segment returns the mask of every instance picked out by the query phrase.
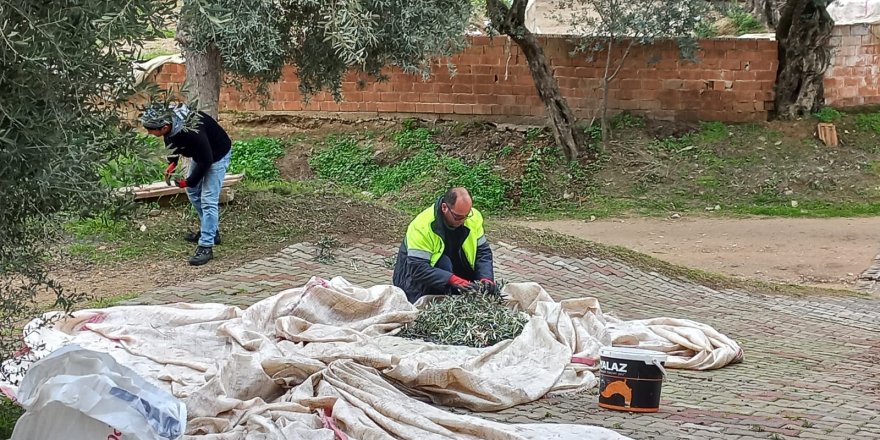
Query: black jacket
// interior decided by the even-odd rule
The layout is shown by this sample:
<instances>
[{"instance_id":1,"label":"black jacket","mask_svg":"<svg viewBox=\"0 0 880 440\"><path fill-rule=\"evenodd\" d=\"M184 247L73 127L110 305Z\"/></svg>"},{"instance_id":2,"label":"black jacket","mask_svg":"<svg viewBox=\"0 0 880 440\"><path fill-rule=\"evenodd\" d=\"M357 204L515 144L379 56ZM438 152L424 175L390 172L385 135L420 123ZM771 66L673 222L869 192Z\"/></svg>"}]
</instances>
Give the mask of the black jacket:
<instances>
[{"instance_id":1,"label":"black jacket","mask_svg":"<svg viewBox=\"0 0 880 440\"><path fill-rule=\"evenodd\" d=\"M198 130L182 130L173 136L168 135L164 136L164 142L167 148L172 149L172 154L180 155L191 158L194 163L192 170L186 180L188 188L197 186L208 171L212 164L224 158L231 151L231 141L225 130L211 116L199 111Z\"/></svg>"},{"instance_id":2,"label":"black jacket","mask_svg":"<svg viewBox=\"0 0 880 440\"><path fill-rule=\"evenodd\" d=\"M409 301L414 303L419 297L426 295L438 295L451 293L448 282L452 274L451 272L432 266L429 259L419 256L409 255L405 238L400 247L393 274L393 284L405 291ZM493 255L489 242L484 241L477 246L473 270L466 273L455 273L460 277L473 281L484 279L494 280ZM446 246L446 229L440 209L439 199L434 205L434 220L430 228L441 238ZM461 226L468 234L470 230L465 226ZM461 252L460 248L451 251Z\"/></svg>"}]
</instances>

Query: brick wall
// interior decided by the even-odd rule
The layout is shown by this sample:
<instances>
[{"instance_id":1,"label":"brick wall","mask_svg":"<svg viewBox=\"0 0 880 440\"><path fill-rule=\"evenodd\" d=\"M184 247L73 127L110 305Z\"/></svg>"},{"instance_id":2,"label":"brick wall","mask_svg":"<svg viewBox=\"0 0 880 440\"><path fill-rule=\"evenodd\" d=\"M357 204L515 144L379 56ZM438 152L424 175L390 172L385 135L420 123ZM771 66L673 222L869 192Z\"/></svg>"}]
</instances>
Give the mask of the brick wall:
<instances>
[{"instance_id":1,"label":"brick wall","mask_svg":"<svg viewBox=\"0 0 880 440\"><path fill-rule=\"evenodd\" d=\"M389 71L390 81L358 88L358 77L353 74L347 75L343 87L344 102L337 103L327 94L320 94L304 105L298 92L296 77L292 69L286 69L280 82L272 86L272 96L267 108L230 87L221 90L221 110L289 112L352 112L439 115L474 115L489 119L516 120L542 118L546 111L538 98L523 53L505 38L474 37L469 48L451 59L458 72L453 76L448 72L445 61L437 64L429 81L394 70ZM765 120L772 105L777 63L777 50L775 41L751 39L702 40L699 63L679 60L677 48L669 41L646 47L636 45L612 85L609 102L612 112L626 111L666 120L714 120L731 122ZM588 63L584 56L570 57L572 46L562 37L545 36L540 40L553 66L561 91L580 118L591 118L600 100L601 62ZM166 63L157 74L156 81L164 86L182 83L185 66ZM604 61L605 55L601 54L595 59Z\"/></svg>"},{"instance_id":2,"label":"brick wall","mask_svg":"<svg viewBox=\"0 0 880 440\"><path fill-rule=\"evenodd\" d=\"M847 107L880 104L880 36L880 25L855 24L857 25L836 26L833 30L833 34L830 43L832 47L832 57L831 66L826 73L824 82L825 88L825 101L827 105L838 107Z\"/></svg>"}]
</instances>

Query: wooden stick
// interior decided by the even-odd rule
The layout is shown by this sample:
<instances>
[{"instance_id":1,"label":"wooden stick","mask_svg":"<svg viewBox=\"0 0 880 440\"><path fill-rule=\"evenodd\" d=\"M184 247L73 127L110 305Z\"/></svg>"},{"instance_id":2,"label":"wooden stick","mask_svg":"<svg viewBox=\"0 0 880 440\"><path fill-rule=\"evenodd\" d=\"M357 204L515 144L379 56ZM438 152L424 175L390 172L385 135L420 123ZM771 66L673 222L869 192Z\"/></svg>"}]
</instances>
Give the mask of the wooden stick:
<instances>
[{"instance_id":1,"label":"wooden stick","mask_svg":"<svg viewBox=\"0 0 880 440\"><path fill-rule=\"evenodd\" d=\"M144 185L120 188L119 191L126 194L133 194L135 200L156 198L178 194L186 192L184 188L180 188L176 186L169 186L163 181ZM245 174L239 174L231 175L227 174L224 178L222 187L228 187L240 183Z\"/></svg>"}]
</instances>

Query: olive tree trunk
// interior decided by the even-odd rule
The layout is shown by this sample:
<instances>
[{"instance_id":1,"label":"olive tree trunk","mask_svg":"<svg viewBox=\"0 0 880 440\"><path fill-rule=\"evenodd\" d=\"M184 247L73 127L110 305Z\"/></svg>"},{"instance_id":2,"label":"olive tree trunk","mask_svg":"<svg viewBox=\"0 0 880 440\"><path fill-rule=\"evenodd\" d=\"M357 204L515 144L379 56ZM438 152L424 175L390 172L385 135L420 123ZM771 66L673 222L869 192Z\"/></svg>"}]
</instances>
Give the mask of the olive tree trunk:
<instances>
[{"instance_id":1,"label":"olive tree trunk","mask_svg":"<svg viewBox=\"0 0 880 440\"><path fill-rule=\"evenodd\" d=\"M779 66L776 83L775 110L778 117L782 119L792 119L808 115L820 109L824 100L824 75L830 63L831 53L828 45L834 23L826 8L829 0L788 0L782 8L776 34L778 45Z\"/></svg>"},{"instance_id":2,"label":"olive tree trunk","mask_svg":"<svg viewBox=\"0 0 880 440\"><path fill-rule=\"evenodd\" d=\"M178 25L176 38L183 50L183 54L186 61L186 72L185 85L187 98L192 101L196 101L199 109L217 120L219 113L219 100L223 70L221 54L214 44L210 44L205 51L190 50L189 39L186 21L182 18Z\"/></svg>"},{"instance_id":3,"label":"olive tree trunk","mask_svg":"<svg viewBox=\"0 0 880 440\"><path fill-rule=\"evenodd\" d=\"M578 157L585 136L576 126L576 119L565 97L561 95L558 85L543 50L534 34L529 31L525 25L526 0L514 0L509 8L502 0L487 0L487 7L488 14L493 26L501 33L508 36L519 46L526 58L538 95L545 107L549 118L556 143L568 160L574 160Z\"/></svg>"}]
</instances>

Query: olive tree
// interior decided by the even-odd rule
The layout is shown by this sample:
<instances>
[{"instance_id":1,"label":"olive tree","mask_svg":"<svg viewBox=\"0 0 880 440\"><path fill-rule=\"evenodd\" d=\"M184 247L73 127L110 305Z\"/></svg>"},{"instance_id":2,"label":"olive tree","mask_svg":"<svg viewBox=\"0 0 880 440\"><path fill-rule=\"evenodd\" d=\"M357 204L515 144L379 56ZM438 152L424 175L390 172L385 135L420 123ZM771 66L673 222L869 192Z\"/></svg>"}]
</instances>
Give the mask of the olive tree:
<instances>
[{"instance_id":1,"label":"olive tree","mask_svg":"<svg viewBox=\"0 0 880 440\"><path fill-rule=\"evenodd\" d=\"M79 296L67 291L47 277L44 269L49 241L58 230L59 216L68 213L82 214L113 202L110 190L100 185L98 169L122 150L135 144L134 134L123 127L125 104L135 92L131 61L141 39L160 34L163 18L168 16L174 6L174 0L133 0L125 3L102 0L80 0L76 2L53 2L26 0L0 0L0 90L4 91L0 105L0 274L0 357L5 357L21 343L15 329L39 311L37 299L54 298L56 307L68 309Z\"/></svg>"},{"instance_id":2,"label":"olive tree","mask_svg":"<svg viewBox=\"0 0 880 440\"><path fill-rule=\"evenodd\" d=\"M704 0L678 0L674 1L652 0L562 0L559 5L574 11L570 24L579 41L578 50L592 60L598 55L604 56L602 77L600 83L602 97L599 115L602 131L602 141L607 146L611 132L608 120L608 105L610 85L617 76L635 45L650 45L661 39L673 39L677 41L681 57L695 61L697 42L694 37L696 30L705 17L710 5ZM616 48L622 48L621 56L613 57Z\"/></svg>"},{"instance_id":3,"label":"olive tree","mask_svg":"<svg viewBox=\"0 0 880 440\"><path fill-rule=\"evenodd\" d=\"M234 82L252 81L258 92L265 93L267 85L279 79L284 66L291 65L295 68L303 96L307 97L321 90L328 90L341 100L342 77L350 70L363 72L374 78L382 79L381 70L387 66L396 66L406 72L429 76L432 57L453 55L466 47L465 31L473 8L468 0L184 0L179 16L177 37L187 62L186 81L192 96L206 113L217 116L220 89L224 77Z\"/></svg>"},{"instance_id":4,"label":"olive tree","mask_svg":"<svg viewBox=\"0 0 880 440\"><path fill-rule=\"evenodd\" d=\"M708 4L703 0L664 1L660 0L563 0L558 2L559 9L571 13L569 21L573 36L579 41L578 50L591 56L603 50L606 55L602 80L603 97L601 111L603 141L608 142L607 110L609 85L618 74L634 44L649 44L660 38L680 38L684 55L692 54L696 46L692 34L702 20ZM510 37L524 53L539 97L545 105L552 130L557 144L569 160L575 159L586 142L585 135L576 125L577 120L566 99L560 92L551 67L537 38L525 25L525 13L528 0L514 0L508 4L505 0L487 0L487 13L491 22L491 27L499 33ZM617 46L625 47L622 58L614 59L610 56Z\"/></svg>"}]
</instances>

